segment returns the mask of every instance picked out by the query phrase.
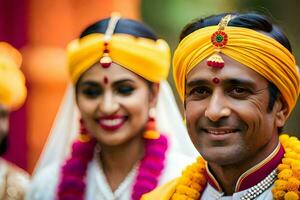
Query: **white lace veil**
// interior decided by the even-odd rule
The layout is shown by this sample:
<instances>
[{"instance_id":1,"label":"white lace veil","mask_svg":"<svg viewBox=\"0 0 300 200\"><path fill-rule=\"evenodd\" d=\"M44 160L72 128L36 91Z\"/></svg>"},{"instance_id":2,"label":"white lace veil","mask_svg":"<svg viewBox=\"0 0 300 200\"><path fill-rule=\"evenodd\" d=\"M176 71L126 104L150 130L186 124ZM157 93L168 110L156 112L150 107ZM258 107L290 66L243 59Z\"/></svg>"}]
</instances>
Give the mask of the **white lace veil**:
<instances>
[{"instance_id":1,"label":"white lace veil","mask_svg":"<svg viewBox=\"0 0 300 200\"><path fill-rule=\"evenodd\" d=\"M67 89L63 100L45 146L34 171L34 175L40 172L44 168L52 163L62 163L66 158L69 153L72 143L79 131L79 112L76 105L74 88L71 84ZM169 135L170 147L173 152L178 152L194 158L199 155L191 142L176 103L171 89L167 81L162 81L160 85L160 90L156 110L156 117L157 129L165 134Z\"/></svg>"}]
</instances>

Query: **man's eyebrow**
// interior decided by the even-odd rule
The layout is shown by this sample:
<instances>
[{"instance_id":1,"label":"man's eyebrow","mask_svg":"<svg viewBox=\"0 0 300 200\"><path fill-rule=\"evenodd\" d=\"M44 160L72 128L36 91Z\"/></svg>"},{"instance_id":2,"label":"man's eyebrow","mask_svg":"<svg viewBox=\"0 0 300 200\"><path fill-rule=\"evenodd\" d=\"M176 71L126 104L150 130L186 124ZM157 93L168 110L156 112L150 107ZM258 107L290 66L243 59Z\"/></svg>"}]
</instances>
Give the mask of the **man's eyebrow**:
<instances>
[{"instance_id":1,"label":"man's eyebrow","mask_svg":"<svg viewBox=\"0 0 300 200\"><path fill-rule=\"evenodd\" d=\"M201 79L195 79L197 80L187 81L186 87L189 88L193 87L197 85L207 85L211 83L207 80Z\"/></svg>"},{"instance_id":2,"label":"man's eyebrow","mask_svg":"<svg viewBox=\"0 0 300 200\"><path fill-rule=\"evenodd\" d=\"M251 80L242 78L233 78L231 79L226 79L223 81L222 82L223 84L228 85L241 85L248 86L254 88L255 88L255 82Z\"/></svg>"}]
</instances>

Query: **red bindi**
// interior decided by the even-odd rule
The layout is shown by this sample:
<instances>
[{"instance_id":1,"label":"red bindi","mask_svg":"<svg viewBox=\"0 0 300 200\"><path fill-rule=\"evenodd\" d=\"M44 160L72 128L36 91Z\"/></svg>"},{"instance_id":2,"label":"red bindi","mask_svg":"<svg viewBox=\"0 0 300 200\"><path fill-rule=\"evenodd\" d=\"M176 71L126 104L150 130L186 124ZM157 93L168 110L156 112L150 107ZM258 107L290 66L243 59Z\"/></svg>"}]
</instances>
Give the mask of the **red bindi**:
<instances>
[{"instance_id":1,"label":"red bindi","mask_svg":"<svg viewBox=\"0 0 300 200\"><path fill-rule=\"evenodd\" d=\"M108 78L105 76L103 80L104 84L108 84Z\"/></svg>"},{"instance_id":2,"label":"red bindi","mask_svg":"<svg viewBox=\"0 0 300 200\"><path fill-rule=\"evenodd\" d=\"M215 76L212 80L213 83L218 84L220 83L220 79L216 77Z\"/></svg>"}]
</instances>

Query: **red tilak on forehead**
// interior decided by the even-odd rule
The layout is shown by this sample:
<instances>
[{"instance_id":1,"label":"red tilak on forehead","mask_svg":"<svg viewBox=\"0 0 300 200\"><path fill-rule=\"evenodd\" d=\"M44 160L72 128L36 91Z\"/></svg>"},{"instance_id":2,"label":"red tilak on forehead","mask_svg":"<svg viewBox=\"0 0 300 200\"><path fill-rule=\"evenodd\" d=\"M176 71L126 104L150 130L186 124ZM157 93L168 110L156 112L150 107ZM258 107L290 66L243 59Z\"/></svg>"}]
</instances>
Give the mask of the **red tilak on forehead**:
<instances>
[{"instance_id":1,"label":"red tilak on forehead","mask_svg":"<svg viewBox=\"0 0 300 200\"><path fill-rule=\"evenodd\" d=\"M105 75L103 79L104 84L108 84L109 81L107 77Z\"/></svg>"},{"instance_id":2,"label":"red tilak on forehead","mask_svg":"<svg viewBox=\"0 0 300 200\"><path fill-rule=\"evenodd\" d=\"M214 83L217 84L219 84L221 80L219 78L215 77L212 79L213 84Z\"/></svg>"}]
</instances>

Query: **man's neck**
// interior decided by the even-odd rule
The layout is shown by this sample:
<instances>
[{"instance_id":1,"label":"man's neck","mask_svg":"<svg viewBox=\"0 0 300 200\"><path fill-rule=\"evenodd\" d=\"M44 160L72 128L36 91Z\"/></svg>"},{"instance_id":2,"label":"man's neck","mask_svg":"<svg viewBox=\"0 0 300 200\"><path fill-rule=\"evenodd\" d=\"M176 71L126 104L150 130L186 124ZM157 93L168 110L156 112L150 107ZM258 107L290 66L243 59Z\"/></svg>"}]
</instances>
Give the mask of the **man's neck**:
<instances>
[{"instance_id":1,"label":"man's neck","mask_svg":"<svg viewBox=\"0 0 300 200\"><path fill-rule=\"evenodd\" d=\"M271 154L272 154L278 145L278 142L277 145L272 146L267 149L263 149L256 153L257 156L253 156L246 159L245 158L243 162L235 163L227 165L219 165L216 163L209 162L208 165L209 169L213 174L222 189L225 194L225 195L229 195L231 196L235 191L237 183L241 175L264 160ZM268 175L267 173L266 176Z\"/></svg>"}]
</instances>

